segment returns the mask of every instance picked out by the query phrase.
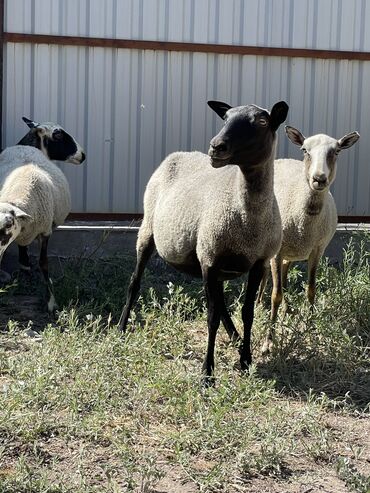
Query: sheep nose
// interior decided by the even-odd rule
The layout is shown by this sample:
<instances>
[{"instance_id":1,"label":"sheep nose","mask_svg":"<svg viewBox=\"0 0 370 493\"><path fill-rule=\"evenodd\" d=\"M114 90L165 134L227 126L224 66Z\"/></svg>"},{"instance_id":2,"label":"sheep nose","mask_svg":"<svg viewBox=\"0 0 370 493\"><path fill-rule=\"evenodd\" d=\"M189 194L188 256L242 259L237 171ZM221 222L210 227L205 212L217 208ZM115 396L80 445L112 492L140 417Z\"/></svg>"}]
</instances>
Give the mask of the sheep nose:
<instances>
[{"instance_id":1,"label":"sheep nose","mask_svg":"<svg viewBox=\"0 0 370 493\"><path fill-rule=\"evenodd\" d=\"M228 146L226 142L222 140L218 139L212 139L210 143L210 150L212 153L213 154L219 154L226 153L228 150Z\"/></svg>"},{"instance_id":2,"label":"sheep nose","mask_svg":"<svg viewBox=\"0 0 370 493\"><path fill-rule=\"evenodd\" d=\"M313 180L319 183L320 184L325 184L327 182L327 178L325 173L321 173L323 174L313 176Z\"/></svg>"},{"instance_id":3,"label":"sheep nose","mask_svg":"<svg viewBox=\"0 0 370 493\"><path fill-rule=\"evenodd\" d=\"M5 223L5 228L8 228L12 226L13 224L13 220L12 218L8 216L7 218L6 216Z\"/></svg>"}]
</instances>

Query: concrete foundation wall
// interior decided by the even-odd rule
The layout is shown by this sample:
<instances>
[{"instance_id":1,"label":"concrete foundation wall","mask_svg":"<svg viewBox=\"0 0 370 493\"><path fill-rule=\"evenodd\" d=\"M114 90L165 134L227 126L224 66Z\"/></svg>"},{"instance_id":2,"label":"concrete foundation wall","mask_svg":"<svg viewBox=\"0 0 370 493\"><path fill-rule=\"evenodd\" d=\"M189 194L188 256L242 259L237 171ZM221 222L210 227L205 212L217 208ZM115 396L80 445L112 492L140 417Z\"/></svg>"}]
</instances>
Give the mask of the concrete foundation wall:
<instances>
[{"instance_id":1,"label":"concrete foundation wall","mask_svg":"<svg viewBox=\"0 0 370 493\"><path fill-rule=\"evenodd\" d=\"M125 254L131 254L135 256L135 247L139 223L106 223L80 223L76 224L70 223L58 228L53 234L49 243L49 257L91 257L95 258L108 257ZM361 232L367 232L370 247L370 225L340 225L334 237L326 250L325 254L333 264L340 263L343 257L343 248L347 245L351 238L358 244L362 237ZM12 272L18 268L17 257L17 244L12 244L5 253L2 266L5 271ZM32 255L38 255L38 245L35 241L30 250Z\"/></svg>"}]
</instances>

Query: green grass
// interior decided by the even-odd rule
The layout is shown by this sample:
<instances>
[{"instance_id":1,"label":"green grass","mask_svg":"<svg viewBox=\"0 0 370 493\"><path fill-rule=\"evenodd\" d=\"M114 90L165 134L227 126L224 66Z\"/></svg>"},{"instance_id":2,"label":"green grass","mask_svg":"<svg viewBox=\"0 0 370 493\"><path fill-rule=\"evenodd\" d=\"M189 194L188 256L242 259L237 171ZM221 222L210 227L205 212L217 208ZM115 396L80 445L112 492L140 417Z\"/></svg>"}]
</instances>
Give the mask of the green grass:
<instances>
[{"instance_id":1,"label":"green grass","mask_svg":"<svg viewBox=\"0 0 370 493\"><path fill-rule=\"evenodd\" d=\"M204 390L200 384L200 371L206 343L206 315L201 283L179 276L154 259L144 277L142 295L132 316L132 331L122 338L113 323L118 319L134 259L126 257L103 260L82 259L66 262L54 277L58 302L63 307L57 321L50 322L43 331L41 339L25 338L20 323L11 320L0 338L0 493L49 493L202 491L207 492L296 491L299 483L336 481L349 491L368 492L370 444L365 440L369 429L369 382L370 309L369 254L365 242L359 250L350 244L340 270L322 262L319 274L316 309L312 314L304 297L302 271L292 268L287 299L291 309L278 323L275 349L269 359L262 359L259 352L268 324L268 311L262 307L257 308L253 334L254 363L248 376L239 373L237 352L220 328L217 347L215 388ZM243 286L240 282L226 286L237 327L241 329L240 312ZM1 294L3 307L26 288L15 285Z\"/></svg>"}]
</instances>

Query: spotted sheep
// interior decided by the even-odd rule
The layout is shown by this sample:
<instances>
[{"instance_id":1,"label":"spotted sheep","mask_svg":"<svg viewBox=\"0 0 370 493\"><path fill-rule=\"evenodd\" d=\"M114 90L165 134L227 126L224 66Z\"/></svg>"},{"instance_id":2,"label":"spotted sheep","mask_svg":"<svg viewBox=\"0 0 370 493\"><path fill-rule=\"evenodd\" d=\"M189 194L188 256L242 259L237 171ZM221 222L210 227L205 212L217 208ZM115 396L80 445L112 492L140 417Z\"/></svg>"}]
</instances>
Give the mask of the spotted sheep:
<instances>
[{"instance_id":1,"label":"spotted sheep","mask_svg":"<svg viewBox=\"0 0 370 493\"><path fill-rule=\"evenodd\" d=\"M38 123L23 117L30 130L20 141L17 145L6 148L0 155L0 264L6 248L14 241L19 245L19 258L21 269L30 270L30 263L28 253L28 246L38 237L41 241L39 264L46 284L48 309L51 313L56 307L51 281L48 272L48 262L47 251L48 241L54 227L62 224L69 213L71 208L71 201L69 185L63 173L52 160L64 161L76 164L82 163L85 159L85 153L79 144L59 125L52 123ZM9 278L4 273L2 277Z\"/></svg>"},{"instance_id":2,"label":"spotted sheep","mask_svg":"<svg viewBox=\"0 0 370 493\"><path fill-rule=\"evenodd\" d=\"M286 126L285 131L291 142L300 147L303 152L303 161L291 159L281 159L275 161L274 170L274 189L281 215L283 236L280 251L271 261L271 267L273 282L273 289L271 299L271 319L273 323L262 348L264 354L270 353L273 345L274 323L277 318L278 310L283 298L283 289L286 285L289 266L294 261L308 261L308 283L307 294L309 302L313 306L316 290L316 273L319 261L336 230L337 224L337 211L334 199L330 191L330 186L335 179L337 166L337 157L341 150L349 148L356 143L360 136L358 132L351 132L338 140L324 134L319 134L306 138L294 127ZM258 298L261 299L267 276L263 280Z\"/></svg>"},{"instance_id":3,"label":"spotted sheep","mask_svg":"<svg viewBox=\"0 0 370 493\"><path fill-rule=\"evenodd\" d=\"M129 285L126 303L121 315L119 327L124 332L127 328L130 311L138 294L141 278L146 264L155 248L164 260L177 269L203 279L207 302L208 318L208 346L203 366L204 384L213 383L215 338L221 320L230 337L242 342L227 310L224 298L223 280L236 278L249 271L249 276L242 313L244 328L244 339L240 346L240 363L243 370L247 369L252 360L250 345L251 330L253 321L255 296L266 265L279 250L281 242L281 225L279 212L273 189L273 164L275 157L277 140L276 131L287 115L288 105L283 101L276 103L270 112L255 105L232 107L223 102L209 100L208 104L224 121L223 129L211 140L208 155L198 152L177 152L169 155L153 174L147 185L144 197L144 218L137 239L137 262Z\"/></svg>"}]
</instances>

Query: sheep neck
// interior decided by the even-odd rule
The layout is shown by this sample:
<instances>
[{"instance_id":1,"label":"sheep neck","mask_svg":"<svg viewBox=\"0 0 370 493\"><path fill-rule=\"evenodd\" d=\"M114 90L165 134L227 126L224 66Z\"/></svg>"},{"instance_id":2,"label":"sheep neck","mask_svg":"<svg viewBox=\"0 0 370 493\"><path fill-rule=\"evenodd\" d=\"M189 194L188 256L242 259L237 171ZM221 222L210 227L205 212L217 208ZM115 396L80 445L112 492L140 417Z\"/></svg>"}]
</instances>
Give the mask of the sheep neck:
<instances>
[{"instance_id":1,"label":"sheep neck","mask_svg":"<svg viewBox=\"0 0 370 493\"><path fill-rule=\"evenodd\" d=\"M31 130L31 131L26 134L18 143L17 145L21 145L34 147L40 150L41 150L41 139L37 132Z\"/></svg>"},{"instance_id":2,"label":"sheep neck","mask_svg":"<svg viewBox=\"0 0 370 493\"><path fill-rule=\"evenodd\" d=\"M307 182L308 193L305 197L304 209L307 215L311 217L319 215L323 208L329 190L328 188L323 191L313 191Z\"/></svg>"},{"instance_id":3,"label":"sheep neck","mask_svg":"<svg viewBox=\"0 0 370 493\"><path fill-rule=\"evenodd\" d=\"M271 200L273 195L273 160L269 159L264 163L252 168L246 168L242 166L239 166L238 180L239 196L244 203L252 200L255 203L261 204Z\"/></svg>"}]
</instances>

